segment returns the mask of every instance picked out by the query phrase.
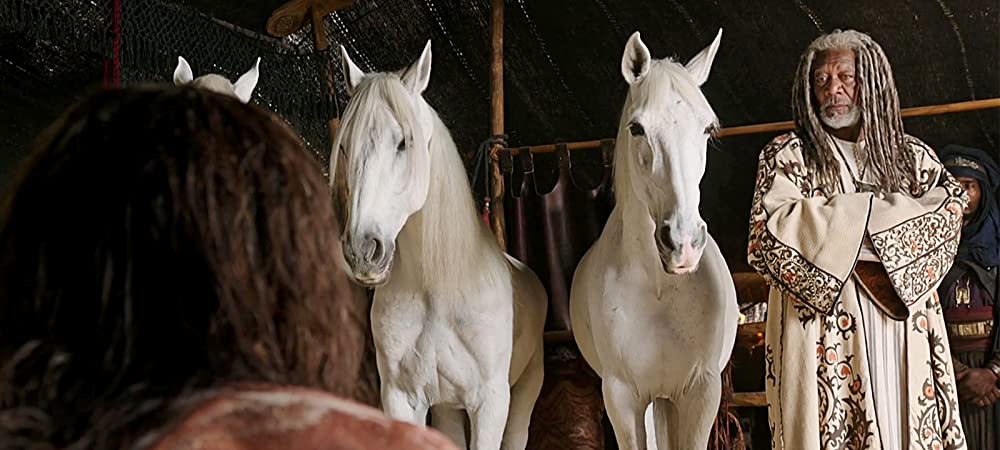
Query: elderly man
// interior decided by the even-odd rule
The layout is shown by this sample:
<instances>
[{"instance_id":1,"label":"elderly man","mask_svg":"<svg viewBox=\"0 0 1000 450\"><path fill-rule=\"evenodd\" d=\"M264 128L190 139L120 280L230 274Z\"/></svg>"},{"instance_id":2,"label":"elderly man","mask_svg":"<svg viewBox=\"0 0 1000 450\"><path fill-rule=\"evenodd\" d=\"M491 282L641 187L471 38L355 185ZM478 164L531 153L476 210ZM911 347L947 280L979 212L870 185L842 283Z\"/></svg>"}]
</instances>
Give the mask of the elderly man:
<instances>
[{"instance_id":1,"label":"elderly man","mask_svg":"<svg viewBox=\"0 0 1000 450\"><path fill-rule=\"evenodd\" d=\"M896 90L889 63L880 46L864 33L838 30L815 39L801 57L793 87L793 112L797 131L775 138L761 153L750 223L749 262L770 284L766 341L766 384L773 449L808 450L833 448L856 449L963 449L967 447L958 414L958 400L945 323L935 289L953 261L958 243L965 198L960 185L944 170L931 148L903 131Z\"/></svg>"}]
</instances>

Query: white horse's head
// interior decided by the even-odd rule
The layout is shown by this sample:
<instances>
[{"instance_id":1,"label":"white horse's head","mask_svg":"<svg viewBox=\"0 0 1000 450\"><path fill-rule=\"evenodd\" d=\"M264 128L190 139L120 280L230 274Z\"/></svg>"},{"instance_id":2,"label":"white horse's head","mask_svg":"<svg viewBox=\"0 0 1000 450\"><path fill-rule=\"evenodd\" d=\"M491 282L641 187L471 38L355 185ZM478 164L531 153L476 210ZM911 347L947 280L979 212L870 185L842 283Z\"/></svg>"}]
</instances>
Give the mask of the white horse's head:
<instances>
[{"instance_id":1,"label":"white horse's head","mask_svg":"<svg viewBox=\"0 0 1000 450\"><path fill-rule=\"evenodd\" d=\"M699 88L707 79L721 40L721 28L714 41L685 65L669 60L653 60L638 32L634 33L627 42L621 66L622 74L630 86L619 126L615 165L616 174L615 188L619 196L632 192L642 211L647 211L656 226L654 236L662 266L667 273L682 274L696 270L708 238L706 225L699 213L700 195L699 184L705 170L707 144L717 126L717 119L710 105Z\"/></svg>"},{"instance_id":2,"label":"white horse's head","mask_svg":"<svg viewBox=\"0 0 1000 450\"><path fill-rule=\"evenodd\" d=\"M194 79L190 64L182 57L178 56L178 63L173 75L175 85L191 84L193 86L238 98L242 103L248 103L259 78L259 65L261 58L258 57L253 67L241 76L234 84L229 79L217 74L207 74Z\"/></svg>"},{"instance_id":3,"label":"white horse's head","mask_svg":"<svg viewBox=\"0 0 1000 450\"><path fill-rule=\"evenodd\" d=\"M356 280L363 285L372 286L384 283L388 278L394 258L396 238L409 217L421 209L427 199L431 175L430 144L434 123L431 109L421 97L428 85L431 68L431 42L428 41L419 59L409 67L398 72L366 74L353 63L345 48L341 47L342 67L351 99L343 115L331 157L331 177L346 176L347 199L342 206L347 218L342 239L345 258ZM338 175L338 164L344 165Z\"/></svg>"}]
</instances>

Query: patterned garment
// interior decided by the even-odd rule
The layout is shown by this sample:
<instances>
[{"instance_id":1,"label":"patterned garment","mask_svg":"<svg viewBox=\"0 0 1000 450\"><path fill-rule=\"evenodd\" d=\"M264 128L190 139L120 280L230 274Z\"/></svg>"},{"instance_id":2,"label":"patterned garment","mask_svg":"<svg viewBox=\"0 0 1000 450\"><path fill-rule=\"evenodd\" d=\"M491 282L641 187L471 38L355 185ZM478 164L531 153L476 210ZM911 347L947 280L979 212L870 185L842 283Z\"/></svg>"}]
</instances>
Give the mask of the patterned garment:
<instances>
[{"instance_id":1,"label":"patterned garment","mask_svg":"<svg viewBox=\"0 0 1000 450\"><path fill-rule=\"evenodd\" d=\"M342 399L325 392L301 388L270 386L244 386L237 389L213 391L188 400L189 405L180 405L179 409L186 411L173 423L141 440L134 450L284 450L299 449L324 450L457 450L451 442L434 430L390 419L375 409Z\"/></svg>"},{"instance_id":2,"label":"patterned garment","mask_svg":"<svg viewBox=\"0 0 1000 450\"><path fill-rule=\"evenodd\" d=\"M805 167L800 140L793 132L775 138L761 154L751 215L748 261L770 284L766 340L766 384L773 449L797 450L844 449L893 450L894 443L908 449L942 450L967 448L958 413L958 403L945 323L935 291L956 253L965 197L960 185L943 169L930 148L910 135L905 140L919 171L918 182L909 185L909 192L879 195L854 189L859 184L850 178L844 158L839 156L845 176L842 193L828 198ZM866 312L871 302L852 273L866 235L888 275L887 281L907 306L910 315L901 323L906 352L894 367L904 368L898 409L877 407L892 396L876 401L876 374L885 370L884 358L890 353L868 345L873 330L893 331L866 323ZM898 339L893 332L883 339Z\"/></svg>"}]
</instances>

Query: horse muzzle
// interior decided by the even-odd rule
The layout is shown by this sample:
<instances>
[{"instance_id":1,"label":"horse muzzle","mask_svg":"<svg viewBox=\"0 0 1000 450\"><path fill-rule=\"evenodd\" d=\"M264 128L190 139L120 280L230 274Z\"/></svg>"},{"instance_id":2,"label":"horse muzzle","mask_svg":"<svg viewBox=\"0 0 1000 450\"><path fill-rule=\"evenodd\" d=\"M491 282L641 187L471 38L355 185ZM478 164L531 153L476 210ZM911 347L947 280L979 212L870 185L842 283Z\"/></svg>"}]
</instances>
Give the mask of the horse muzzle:
<instances>
[{"instance_id":1,"label":"horse muzzle","mask_svg":"<svg viewBox=\"0 0 1000 450\"><path fill-rule=\"evenodd\" d=\"M668 225L662 225L656 232L656 242L658 254L662 267L666 273L681 275L696 272L707 241L707 228L703 222L693 233L686 233L677 238Z\"/></svg>"},{"instance_id":2,"label":"horse muzzle","mask_svg":"<svg viewBox=\"0 0 1000 450\"><path fill-rule=\"evenodd\" d=\"M388 242L371 234L367 234L361 239L357 239L347 236L344 241L344 256L353 273L355 281L364 287L373 287L381 285L387 281L390 274L394 257L394 242Z\"/></svg>"}]
</instances>

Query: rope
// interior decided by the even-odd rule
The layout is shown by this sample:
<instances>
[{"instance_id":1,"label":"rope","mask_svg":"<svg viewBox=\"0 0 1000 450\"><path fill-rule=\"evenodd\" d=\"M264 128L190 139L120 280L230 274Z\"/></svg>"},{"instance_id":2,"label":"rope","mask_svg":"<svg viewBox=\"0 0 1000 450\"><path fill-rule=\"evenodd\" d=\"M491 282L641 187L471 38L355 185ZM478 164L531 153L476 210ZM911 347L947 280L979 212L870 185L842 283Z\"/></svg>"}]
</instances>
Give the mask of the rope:
<instances>
[{"instance_id":1,"label":"rope","mask_svg":"<svg viewBox=\"0 0 1000 450\"><path fill-rule=\"evenodd\" d=\"M507 146L507 134L493 135L483 141L478 145L475 158L475 169L473 173L472 184L475 187L479 182L481 174L483 174L483 186L486 200L492 198L489 179L490 165L492 161L499 160L498 151Z\"/></svg>"}]
</instances>

